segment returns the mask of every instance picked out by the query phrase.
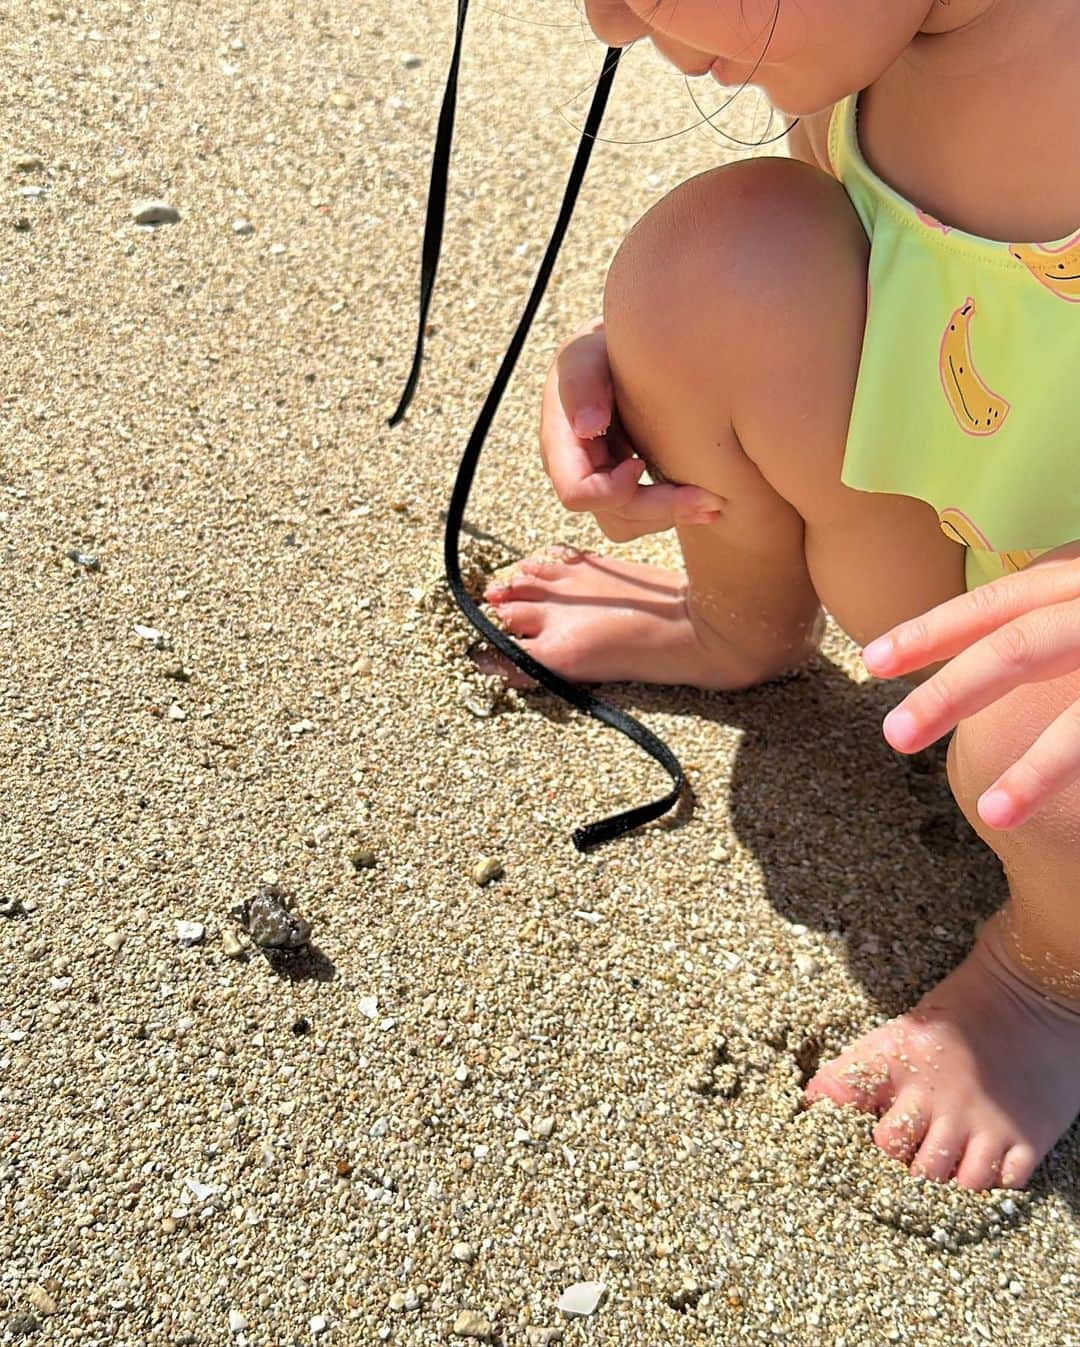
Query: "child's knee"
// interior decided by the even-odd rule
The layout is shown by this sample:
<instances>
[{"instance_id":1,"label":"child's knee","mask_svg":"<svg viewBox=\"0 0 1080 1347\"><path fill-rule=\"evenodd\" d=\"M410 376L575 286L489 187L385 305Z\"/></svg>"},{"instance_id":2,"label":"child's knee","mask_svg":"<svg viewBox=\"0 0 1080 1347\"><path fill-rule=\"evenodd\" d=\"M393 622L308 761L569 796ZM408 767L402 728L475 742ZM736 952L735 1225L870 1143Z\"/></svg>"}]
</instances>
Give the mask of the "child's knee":
<instances>
[{"instance_id":1,"label":"child's knee","mask_svg":"<svg viewBox=\"0 0 1080 1347\"><path fill-rule=\"evenodd\" d=\"M611 264L604 293L605 330L613 362L650 363L697 381L745 359L762 359L771 341L788 347L803 327L811 338L824 298L856 308L865 301L865 238L843 189L819 170L792 160L756 159L708 171L680 185L647 212L626 237Z\"/></svg>"},{"instance_id":2,"label":"child's knee","mask_svg":"<svg viewBox=\"0 0 1080 1347\"><path fill-rule=\"evenodd\" d=\"M976 810L979 797L1005 772L1022 757L1036 739L1066 707L1080 700L1080 673L1044 682L1023 685L959 723L950 742L947 760L948 779L955 798L967 820L982 839L1007 863L1014 856L1019 858L1034 846L1048 858L1070 853L1080 860L1080 780L1055 793L1024 823L1013 829L994 829L983 821Z\"/></svg>"}]
</instances>

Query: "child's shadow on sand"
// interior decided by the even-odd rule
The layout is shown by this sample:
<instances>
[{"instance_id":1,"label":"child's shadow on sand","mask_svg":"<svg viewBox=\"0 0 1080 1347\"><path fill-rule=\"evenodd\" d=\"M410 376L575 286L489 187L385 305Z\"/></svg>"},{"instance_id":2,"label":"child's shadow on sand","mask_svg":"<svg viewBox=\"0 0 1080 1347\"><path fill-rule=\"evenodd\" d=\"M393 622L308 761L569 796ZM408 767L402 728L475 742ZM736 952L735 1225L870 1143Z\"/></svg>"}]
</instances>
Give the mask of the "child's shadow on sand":
<instances>
[{"instance_id":1,"label":"child's shadow on sand","mask_svg":"<svg viewBox=\"0 0 1080 1347\"><path fill-rule=\"evenodd\" d=\"M793 678L730 695L637 688L631 709L682 713L743 730L729 786L731 828L760 864L769 901L787 921L843 935L847 965L887 1018L903 1011L961 961L973 941L976 923L991 914L1008 896L1000 862L971 829L953 800L945 772L947 739L915 756L896 754L881 737L881 721L904 689L880 683L857 684L824 658ZM1080 1167L1076 1163L1078 1133L1076 1128L1035 1177L1034 1191L1052 1189L1080 1212Z\"/></svg>"}]
</instances>

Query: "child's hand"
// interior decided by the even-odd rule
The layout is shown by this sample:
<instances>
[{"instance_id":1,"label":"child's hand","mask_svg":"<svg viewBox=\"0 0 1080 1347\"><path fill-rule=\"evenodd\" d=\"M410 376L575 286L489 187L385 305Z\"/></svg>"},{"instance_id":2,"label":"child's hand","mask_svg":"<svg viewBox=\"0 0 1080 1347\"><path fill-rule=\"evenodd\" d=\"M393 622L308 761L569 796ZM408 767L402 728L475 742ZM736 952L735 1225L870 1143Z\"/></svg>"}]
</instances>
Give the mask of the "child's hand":
<instances>
[{"instance_id":1,"label":"child's hand","mask_svg":"<svg viewBox=\"0 0 1080 1347\"><path fill-rule=\"evenodd\" d=\"M900 752L914 752L933 742L963 720L1022 684L1056 678L1080 669L1080 543L1074 542L1050 552L1026 568L943 603L921 617L898 625L868 645L862 653L868 670L878 677L890 678L947 658L949 663L910 693L883 721L886 740ZM1052 721L1029 748L980 798L977 811L990 827L1004 829L1024 823L1053 796L1080 777L1080 701Z\"/></svg>"},{"instance_id":2,"label":"child's hand","mask_svg":"<svg viewBox=\"0 0 1080 1347\"><path fill-rule=\"evenodd\" d=\"M723 501L702 488L664 483L640 485L645 465L612 415L613 395L602 321L596 319L578 332L560 350L549 371L542 403L540 441L544 465L562 504L571 511L593 513L606 536L619 543L680 524L709 524L716 520Z\"/></svg>"}]
</instances>

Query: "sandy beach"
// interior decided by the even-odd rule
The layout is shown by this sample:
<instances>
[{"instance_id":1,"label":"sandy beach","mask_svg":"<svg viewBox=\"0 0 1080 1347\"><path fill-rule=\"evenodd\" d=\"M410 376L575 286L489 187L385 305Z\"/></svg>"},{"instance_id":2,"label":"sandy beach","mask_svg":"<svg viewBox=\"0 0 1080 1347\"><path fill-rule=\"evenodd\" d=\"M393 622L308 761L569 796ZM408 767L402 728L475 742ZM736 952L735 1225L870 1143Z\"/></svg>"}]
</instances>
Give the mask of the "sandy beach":
<instances>
[{"instance_id":1,"label":"sandy beach","mask_svg":"<svg viewBox=\"0 0 1080 1347\"><path fill-rule=\"evenodd\" d=\"M417 402L402 426L386 427L412 357L430 154L452 40L452 4L174 2L4 5L0 66L0 316L5 354L0 430L0 1341L40 1344L583 1343L606 1347L741 1343L836 1347L1076 1347L1080 1342L1080 1126L1058 1143L1026 1192L976 1194L915 1179L872 1146L868 1119L800 1100L817 1061L912 1002L956 964L1006 892L1002 873L951 802L942 746L907 760L883 742L879 724L900 691L867 678L853 646L834 626L814 667L786 681L737 695L623 685L611 697L665 738L686 766L694 797L673 817L583 856L570 843L573 828L666 790L663 772L625 740L540 693L507 693L472 668L473 637L442 583L442 520L459 456L527 296L565 181L603 52L570 0L476 4L467 38L442 262ZM468 511L467 568L474 581L553 540L601 548L593 522L561 511L536 452L540 385L557 344L598 309L610 256L634 221L669 189L783 127L754 92L702 126L724 97L639 48L627 55L555 277L491 436ZM276 882L311 926L311 954L269 960L230 913ZM654 536L619 549L623 556L675 564L674 539ZM603 1286L588 1314L558 1308L576 1283ZM149 200L161 222L135 222Z\"/></svg>"}]
</instances>

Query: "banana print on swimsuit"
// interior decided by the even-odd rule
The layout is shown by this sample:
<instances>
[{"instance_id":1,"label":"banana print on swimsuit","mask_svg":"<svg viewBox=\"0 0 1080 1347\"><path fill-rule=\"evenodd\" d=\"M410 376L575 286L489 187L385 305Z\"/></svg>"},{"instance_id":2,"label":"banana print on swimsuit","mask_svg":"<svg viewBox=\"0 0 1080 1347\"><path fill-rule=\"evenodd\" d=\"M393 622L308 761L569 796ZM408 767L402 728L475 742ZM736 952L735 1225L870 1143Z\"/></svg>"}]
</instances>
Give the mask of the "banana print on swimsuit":
<instances>
[{"instance_id":1,"label":"banana print on swimsuit","mask_svg":"<svg viewBox=\"0 0 1080 1347\"><path fill-rule=\"evenodd\" d=\"M1010 244L1011 255L1024 265L1035 279L1059 298L1071 303L1080 303L1080 231L1059 248L1048 248L1031 244Z\"/></svg>"},{"instance_id":2,"label":"banana print on swimsuit","mask_svg":"<svg viewBox=\"0 0 1080 1347\"><path fill-rule=\"evenodd\" d=\"M946 536L964 547L964 585L969 590L1017 571L1045 552L1080 537L1080 471L1074 450L1080 421L1080 380L1076 376L1080 329L1080 228L1047 243L1012 243L971 234L903 196L871 167L860 148L859 95L838 101L829 124L829 157L870 243L864 337L841 467L841 483L855 490L901 494L923 500L932 507Z\"/></svg>"},{"instance_id":3,"label":"banana print on swimsuit","mask_svg":"<svg viewBox=\"0 0 1080 1347\"><path fill-rule=\"evenodd\" d=\"M986 535L965 512L957 507L948 507L938 512L939 521L942 532L953 541L970 548L975 548L993 553L1002 560L1005 568L1017 571L1022 569L1039 554L1036 550L997 551Z\"/></svg>"},{"instance_id":4,"label":"banana print on swimsuit","mask_svg":"<svg viewBox=\"0 0 1080 1347\"><path fill-rule=\"evenodd\" d=\"M957 421L965 432L974 436L989 436L1000 430L1010 410L1010 403L992 391L975 369L971 353L970 326L976 311L974 300L969 297L952 315L942 337L939 356L939 371L946 398Z\"/></svg>"}]
</instances>

